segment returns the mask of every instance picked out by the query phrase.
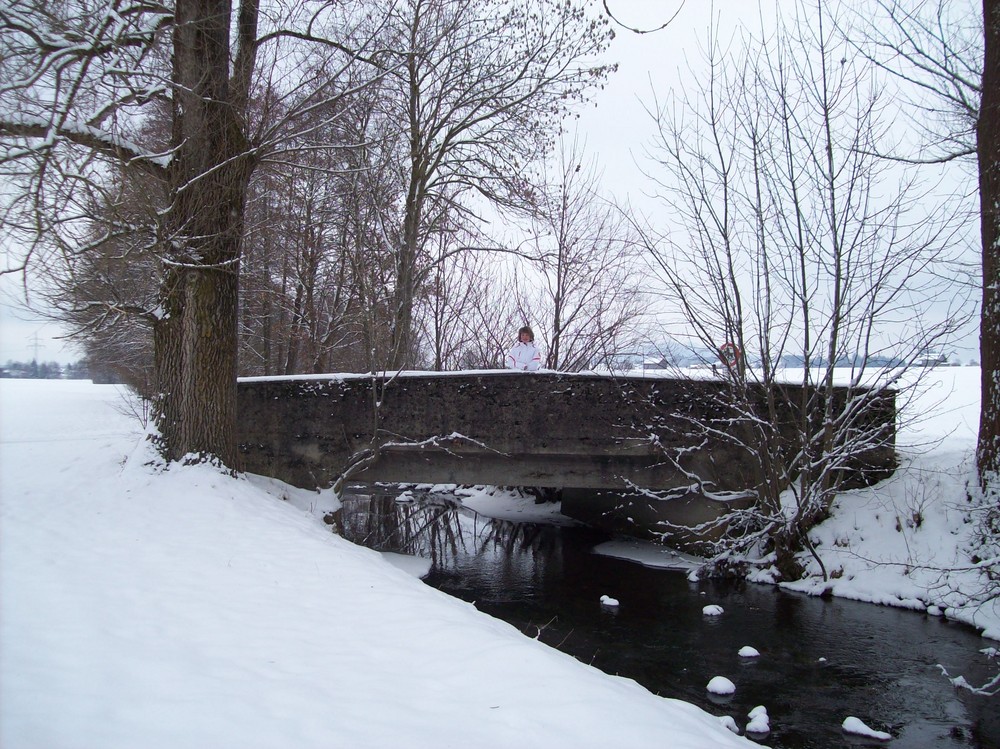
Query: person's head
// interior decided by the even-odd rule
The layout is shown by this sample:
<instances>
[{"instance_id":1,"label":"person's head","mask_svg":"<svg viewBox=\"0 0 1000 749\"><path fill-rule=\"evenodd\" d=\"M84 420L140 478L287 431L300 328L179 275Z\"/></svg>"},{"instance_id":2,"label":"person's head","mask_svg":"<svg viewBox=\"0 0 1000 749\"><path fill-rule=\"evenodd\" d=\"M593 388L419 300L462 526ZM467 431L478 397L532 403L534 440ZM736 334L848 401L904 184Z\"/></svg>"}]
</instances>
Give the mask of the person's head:
<instances>
[{"instance_id":1,"label":"person's head","mask_svg":"<svg viewBox=\"0 0 1000 749\"><path fill-rule=\"evenodd\" d=\"M535 337L531 328L527 326L524 326L519 329L518 334L518 342L533 342Z\"/></svg>"}]
</instances>

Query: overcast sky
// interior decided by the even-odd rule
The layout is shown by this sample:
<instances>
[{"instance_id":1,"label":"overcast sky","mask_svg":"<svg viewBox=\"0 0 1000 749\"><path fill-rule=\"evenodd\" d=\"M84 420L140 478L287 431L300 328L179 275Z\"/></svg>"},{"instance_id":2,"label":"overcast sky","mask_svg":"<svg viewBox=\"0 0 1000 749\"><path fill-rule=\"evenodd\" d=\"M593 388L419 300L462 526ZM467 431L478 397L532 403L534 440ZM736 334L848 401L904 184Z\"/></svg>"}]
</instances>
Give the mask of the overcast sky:
<instances>
[{"instance_id":1,"label":"overcast sky","mask_svg":"<svg viewBox=\"0 0 1000 749\"><path fill-rule=\"evenodd\" d=\"M49 362L54 361L64 364L75 362L82 358L82 354L68 341L58 339L64 332L58 325L48 322L29 312L12 305L11 296L19 296L20 279L2 275L0 279L0 341L0 364L4 364L9 360L27 362L37 358L38 362Z\"/></svg>"},{"instance_id":2,"label":"overcast sky","mask_svg":"<svg viewBox=\"0 0 1000 749\"><path fill-rule=\"evenodd\" d=\"M643 153L653 134L653 122L643 106L651 103L653 89L660 99L685 82L693 82L688 67L688 59L696 68L700 59L699 41L703 46L712 25L713 3L701 0L607 0L608 9L626 26L644 29L656 29L673 17L673 21L666 28L647 34L636 34L619 27L608 60L619 63L619 70L592 102L582 109L577 123L578 131L603 174L606 191L620 200L627 198L635 204L651 205L645 195L651 188L642 173ZM77 360L80 355L72 346L53 338L60 330L13 309L0 297L0 361L33 359L36 352L40 360L65 362ZM757 27L759 15L756 3L745 0L714 0L714 11L721 40L729 39L741 22ZM970 333L956 351L964 361L977 356L977 337ZM0 292L18 285L0 282ZM773 4L765 2L765 7L773 9Z\"/></svg>"},{"instance_id":3,"label":"overcast sky","mask_svg":"<svg viewBox=\"0 0 1000 749\"><path fill-rule=\"evenodd\" d=\"M582 111L578 126L589 150L603 170L605 187L619 199L628 197L631 203L647 211L657 204L647 195L654 189L643 172L650 164L645 154L655 133L653 121L646 107L652 106L655 96L662 103L672 91L678 92L685 84L691 92L697 88L694 74L705 69L702 52L711 33L716 33L723 49L743 25L755 31L773 24L777 0L762 0L763 11L751 0L607 0L608 9L621 23L633 28L656 29L673 17L669 27L645 34L635 34L618 26L610 52L610 59L619 63L619 68L605 89ZM978 359L978 326L970 325L968 331L943 352L966 362ZM942 180L956 190L974 192L976 180L959 165L951 164ZM969 263L978 264L978 227L969 227L973 253ZM898 118L895 124L912 133L912 124ZM782 12L791 12L793 3L780 0ZM976 12L976 5L968 0L960 0ZM941 300L942 315L947 307L947 300Z\"/></svg>"},{"instance_id":4,"label":"overcast sky","mask_svg":"<svg viewBox=\"0 0 1000 749\"><path fill-rule=\"evenodd\" d=\"M647 189L641 169L644 149L654 134L653 121L646 109L653 101L653 90L661 100L672 90L694 81L688 63L696 69L702 67L699 46L704 47L715 16L721 39L729 39L742 22L756 27L757 4L746 0L718 0L713 4L706 0L607 0L607 7L618 21L632 29L655 30L650 33L638 34L616 25L616 35L608 57L620 66L606 87L580 112L579 129L587 140L588 149L598 157L604 172L606 185L619 197L640 198ZM659 27L674 18L665 29Z\"/></svg>"}]
</instances>

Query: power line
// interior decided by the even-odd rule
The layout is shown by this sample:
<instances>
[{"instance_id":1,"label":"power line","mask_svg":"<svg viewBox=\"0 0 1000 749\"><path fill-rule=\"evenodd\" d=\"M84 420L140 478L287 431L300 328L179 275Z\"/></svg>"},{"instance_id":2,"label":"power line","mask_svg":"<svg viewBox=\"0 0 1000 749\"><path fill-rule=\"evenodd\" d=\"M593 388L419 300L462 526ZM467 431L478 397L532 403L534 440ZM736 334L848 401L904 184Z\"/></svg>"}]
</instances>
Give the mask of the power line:
<instances>
[{"instance_id":1,"label":"power line","mask_svg":"<svg viewBox=\"0 0 1000 749\"><path fill-rule=\"evenodd\" d=\"M39 344L38 335L36 331L31 338L28 339L32 342L29 346L33 351L33 359L36 363L38 360L38 350L45 347L45 345L40 343Z\"/></svg>"}]
</instances>

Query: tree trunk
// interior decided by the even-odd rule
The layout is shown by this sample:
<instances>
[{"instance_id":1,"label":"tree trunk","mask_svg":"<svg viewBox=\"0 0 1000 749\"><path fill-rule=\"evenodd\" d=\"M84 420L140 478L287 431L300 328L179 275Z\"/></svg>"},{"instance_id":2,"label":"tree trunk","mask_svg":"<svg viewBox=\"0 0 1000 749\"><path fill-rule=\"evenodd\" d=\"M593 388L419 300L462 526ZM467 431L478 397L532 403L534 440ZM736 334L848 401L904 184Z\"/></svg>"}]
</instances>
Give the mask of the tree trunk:
<instances>
[{"instance_id":1,"label":"tree trunk","mask_svg":"<svg viewBox=\"0 0 1000 749\"><path fill-rule=\"evenodd\" d=\"M235 433L239 270L245 198L250 169L238 108L229 99L229 33L231 8L229 0L177 0L174 39L174 158L169 168L172 203L167 225L171 232L166 260L168 282L163 288L161 301L167 314L154 337L157 380L161 385L158 420L165 456L172 461L195 455L198 459L215 458L233 469L239 468Z\"/></svg>"},{"instance_id":2,"label":"tree trunk","mask_svg":"<svg viewBox=\"0 0 1000 749\"><path fill-rule=\"evenodd\" d=\"M413 353L413 311L416 287L416 265L420 247L419 219L421 208L411 188L411 194L408 198L404 220L403 242L397 253L394 301L389 357L385 366L389 369L403 369L412 365Z\"/></svg>"},{"instance_id":3,"label":"tree trunk","mask_svg":"<svg viewBox=\"0 0 1000 749\"><path fill-rule=\"evenodd\" d=\"M154 366L153 371L153 418L159 430L159 446L166 460L178 460L184 454L175 452L172 448L181 444L180 427L182 421L180 404L182 361L181 345L182 341L181 327L184 307L184 270L175 266L167 266L159 293L160 316L153 329Z\"/></svg>"},{"instance_id":4,"label":"tree trunk","mask_svg":"<svg viewBox=\"0 0 1000 749\"><path fill-rule=\"evenodd\" d=\"M977 128L977 143L980 185L982 257L982 297L980 343L982 390L981 410L977 452L977 462L980 479L984 489L990 484L1000 488L1000 0L984 0L984 64L980 113Z\"/></svg>"}]
</instances>

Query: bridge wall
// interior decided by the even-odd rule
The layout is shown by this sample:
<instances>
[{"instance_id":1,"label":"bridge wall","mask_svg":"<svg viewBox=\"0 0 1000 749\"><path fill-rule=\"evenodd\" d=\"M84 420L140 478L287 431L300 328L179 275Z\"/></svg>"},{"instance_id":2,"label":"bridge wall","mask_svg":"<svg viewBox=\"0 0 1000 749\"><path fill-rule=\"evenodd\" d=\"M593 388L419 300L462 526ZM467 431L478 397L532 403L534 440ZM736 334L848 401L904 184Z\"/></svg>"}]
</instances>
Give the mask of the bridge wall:
<instances>
[{"instance_id":1,"label":"bridge wall","mask_svg":"<svg viewBox=\"0 0 1000 749\"><path fill-rule=\"evenodd\" d=\"M715 501L700 494L694 476L717 492L739 492L755 485L753 460L731 440L707 437L699 423L732 432L731 419L719 392L730 385L715 379L617 378L578 374L491 371L471 373L415 373L387 379L355 376L246 380L239 383L239 436L246 469L304 487L328 487L351 461L367 455L372 460L351 478L363 481L476 484L564 488L563 512L595 524L638 523L647 526L665 518L673 523L691 525L719 516L747 500ZM868 482L890 474L894 466L894 401L889 397L865 416L873 430L882 432L881 444L867 451L856 465L860 479ZM789 385L779 402L778 422L790 431L799 390ZM644 500L637 487L671 491L671 502Z\"/></svg>"},{"instance_id":2,"label":"bridge wall","mask_svg":"<svg viewBox=\"0 0 1000 749\"><path fill-rule=\"evenodd\" d=\"M667 479L661 447L688 448L685 424L663 425L666 413L684 413L688 419L704 415L704 396L715 383L646 379L620 380L583 375L497 371L474 374L416 374L388 380L357 377L244 381L239 384L240 439L247 470L277 476L299 486L328 486L353 455L371 446L374 434L391 445L381 448L383 457L358 477L379 481L622 488L624 473L646 485L663 485ZM701 450L690 455L692 469L712 471L712 463L722 461L734 469L736 457L727 446L719 446L711 456ZM650 423L659 420L660 447L652 442Z\"/></svg>"}]
</instances>

